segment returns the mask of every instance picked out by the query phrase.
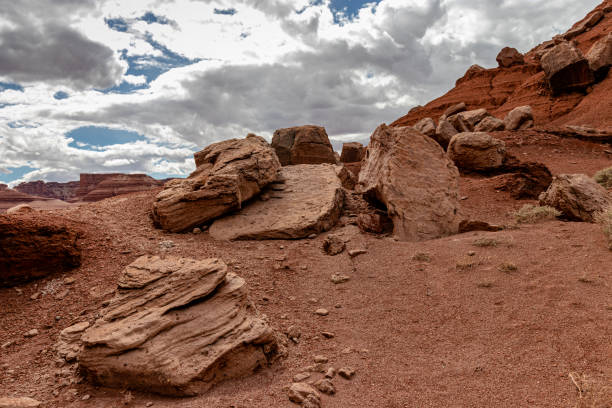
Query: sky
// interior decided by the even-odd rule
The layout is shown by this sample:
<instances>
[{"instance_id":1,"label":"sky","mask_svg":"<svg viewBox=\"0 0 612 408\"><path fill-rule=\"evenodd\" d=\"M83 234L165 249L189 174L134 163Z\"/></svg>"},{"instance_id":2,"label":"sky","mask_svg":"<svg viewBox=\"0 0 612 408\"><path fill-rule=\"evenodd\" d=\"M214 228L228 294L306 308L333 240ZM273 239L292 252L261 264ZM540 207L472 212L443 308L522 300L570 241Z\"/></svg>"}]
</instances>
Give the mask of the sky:
<instances>
[{"instance_id":1,"label":"sky","mask_svg":"<svg viewBox=\"0 0 612 408\"><path fill-rule=\"evenodd\" d=\"M32 180L62 181L77 180L80 172L146 173L157 178L187 176L194 168L193 153L216 141L243 137L252 132L270 139L275 129L308 124L324 125L336 150L345 141L365 141L380 123L390 123L417 105L424 104L448 91L472 63L495 68L495 58L501 47L512 46L523 52L567 29L601 2L598 0L177 0L0 0L0 182L13 185Z\"/></svg>"}]
</instances>

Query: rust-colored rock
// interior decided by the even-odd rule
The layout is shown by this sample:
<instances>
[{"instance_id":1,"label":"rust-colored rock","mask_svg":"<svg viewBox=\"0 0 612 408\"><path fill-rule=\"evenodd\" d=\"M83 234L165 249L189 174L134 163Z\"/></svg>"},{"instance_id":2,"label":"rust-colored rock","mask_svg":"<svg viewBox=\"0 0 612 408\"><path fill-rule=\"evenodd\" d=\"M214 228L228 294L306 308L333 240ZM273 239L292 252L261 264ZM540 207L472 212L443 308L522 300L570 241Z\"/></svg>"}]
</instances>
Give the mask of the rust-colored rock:
<instances>
[{"instance_id":1,"label":"rust-colored rock","mask_svg":"<svg viewBox=\"0 0 612 408\"><path fill-rule=\"evenodd\" d=\"M519 65L524 64L524 57L517 49L508 47L504 47L497 56L496 59L500 67L506 68L510 67L514 65Z\"/></svg>"},{"instance_id":2,"label":"rust-colored rock","mask_svg":"<svg viewBox=\"0 0 612 408\"><path fill-rule=\"evenodd\" d=\"M510 112L508 114L504 120L504 125L506 130L516 130L522 128L522 126L528 124L529 120L533 126L533 114L532 110L530 106L522 106L514 109Z\"/></svg>"},{"instance_id":3,"label":"rust-colored rock","mask_svg":"<svg viewBox=\"0 0 612 408\"><path fill-rule=\"evenodd\" d=\"M317 234L328 230L335 225L340 215L344 195L341 182L336 173L336 166L325 164L318 165L297 165L283 167L280 172L279 180L273 183L262 194L260 198L251 202L239 212L215 221L210 228L209 233L213 238L221 240L270 239L291 239L304 238L313 233Z\"/></svg>"},{"instance_id":4,"label":"rust-colored rock","mask_svg":"<svg viewBox=\"0 0 612 408\"><path fill-rule=\"evenodd\" d=\"M582 90L594 82L594 77L587 60L585 59L580 50L565 42L562 42L543 55L540 62L546 75L546 79L550 87L554 94L558 94L571 91Z\"/></svg>"},{"instance_id":5,"label":"rust-colored rock","mask_svg":"<svg viewBox=\"0 0 612 408\"><path fill-rule=\"evenodd\" d=\"M343 163L352 163L361 161L365 150L364 146L360 143L356 142L350 142L348 143L344 143L342 149L340 160Z\"/></svg>"},{"instance_id":6,"label":"rust-colored rock","mask_svg":"<svg viewBox=\"0 0 612 408\"><path fill-rule=\"evenodd\" d=\"M612 201L606 189L597 183L590 177L583 174L562 174L554 178L552 183L546 191L540 195L539 201L541 205L547 205L555 208L561 212L567 219L580 221L594 222L596 214L612 206Z\"/></svg>"},{"instance_id":7,"label":"rust-colored rock","mask_svg":"<svg viewBox=\"0 0 612 408\"><path fill-rule=\"evenodd\" d=\"M505 125L503 121L493 116L488 116L481 120L474 128L474 132L486 132L501 131L505 130Z\"/></svg>"},{"instance_id":8,"label":"rust-colored rock","mask_svg":"<svg viewBox=\"0 0 612 408\"><path fill-rule=\"evenodd\" d=\"M594 73L597 80L605 78L612 64L612 33L608 33L608 34L595 43L591 48L586 55L590 68Z\"/></svg>"},{"instance_id":9,"label":"rust-colored rock","mask_svg":"<svg viewBox=\"0 0 612 408\"><path fill-rule=\"evenodd\" d=\"M458 133L454 126L446 119L441 118L436 129L436 132L433 138L446 150L450 141L454 135Z\"/></svg>"},{"instance_id":10,"label":"rust-colored rock","mask_svg":"<svg viewBox=\"0 0 612 408\"><path fill-rule=\"evenodd\" d=\"M366 152L366 157L359 178L358 190L368 199L386 207L388 216L392 219L394 227L393 232L398 239L415 241L435 238L456 233L458 229L458 171L444 153L443 149L432 139L409 127L395 128L382 124L373 133Z\"/></svg>"},{"instance_id":11,"label":"rust-colored rock","mask_svg":"<svg viewBox=\"0 0 612 408\"><path fill-rule=\"evenodd\" d=\"M481 132L464 132L456 135L452 138L448 148L448 155L458 168L465 171L487 172L502 167L506 153L505 144L504 142L491 136L487 133Z\"/></svg>"},{"instance_id":12,"label":"rust-colored rock","mask_svg":"<svg viewBox=\"0 0 612 408\"><path fill-rule=\"evenodd\" d=\"M27 203L35 201L47 201L51 199L40 197L32 196L9 188L4 185L2 185L6 187L0 189L0 212L16 206L20 204Z\"/></svg>"},{"instance_id":13,"label":"rust-colored rock","mask_svg":"<svg viewBox=\"0 0 612 408\"><path fill-rule=\"evenodd\" d=\"M204 392L221 381L248 375L269 363L277 348L274 333L265 321L259 318L247 298L247 289L243 279L231 273L223 262L217 259L195 260L187 258L143 256L125 268L119 279L116 295L93 326L87 329L81 338L83 347L78 356L80 368L89 380L97 384L124 389L128 388L168 395L185 396Z\"/></svg>"},{"instance_id":14,"label":"rust-colored rock","mask_svg":"<svg viewBox=\"0 0 612 408\"><path fill-rule=\"evenodd\" d=\"M93 175L81 175L81 185L85 186L77 191L81 192L88 191L84 196L78 196L77 198L83 201L88 202L99 201L103 199L113 197L119 195L142 191L146 191L162 185L160 181L154 179L144 174L114 174L110 175L98 174ZM101 181L92 186L88 183L91 176L104 176Z\"/></svg>"},{"instance_id":15,"label":"rust-colored rock","mask_svg":"<svg viewBox=\"0 0 612 408\"><path fill-rule=\"evenodd\" d=\"M360 213L357 218L357 223L359 228L364 232L374 233L376 234L391 233L393 230L393 222L387 215L380 212L367 212L365 213Z\"/></svg>"},{"instance_id":16,"label":"rust-colored rock","mask_svg":"<svg viewBox=\"0 0 612 408\"><path fill-rule=\"evenodd\" d=\"M70 201L76 199L77 194L76 193L80 186L80 181L73 181L64 183L56 182L46 182L39 180L37 181L27 182L21 183L15 187L15 190L27 194L36 196L62 200L63 201Z\"/></svg>"},{"instance_id":17,"label":"rust-colored rock","mask_svg":"<svg viewBox=\"0 0 612 408\"><path fill-rule=\"evenodd\" d=\"M503 191L508 191L514 199L537 199L541 193L547 190L552 181L552 175L549 169L544 165L540 163L530 162L521 163L515 160L506 160L513 163L504 163L504 171L507 173L496 177L497 181L496 189Z\"/></svg>"},{"instance_id":18,"label":"rust-colored rock","mask_svg":"<svg viewBox=\"0 0 612 408\"><path fill-rule=\"evenodd\" d=\"M436 132L436 125L432 118L424 118L418 122L414 125L414 128L425 135L433 138L435 136Z\"/></svg>"},{"instance_id":19,"label":"rust-colored rock","mask_svg":"<svg viewBox=\"0 0 612 408\"><path fill-rule=\"evenodd\" d=\"M275 150L282 166L293 164L316 164L327 163L336 164L333 148L324 127L309 125L296 127L279 129L274 132L272 142L272 146Z\"/></svg>"},{"instance_id":20,"label":"rust-colored rock","mask_svg":"<svg viewBox=\"0 0 612 408\"><path fill-rule=\"evenodd\" d=\"M77 233L62 220L49 216L43 217L23 215L0 216L0 286L17 284L59 272L63 272L74 268L80 265L80 250L77 245Z\"/></svg>"},{"instance_id":21,"label":"rust-colored rock","mask_svg":"<svg viewBox=\"0 0 612 408\"><path fill-rule=\"evenodd\" d=\"M156 224L169 231L178 232L190 230L231 211L239 210L244 202L259 194L264 187L276 180L280 164L275 152L263 138L250 134L244 139L233 139L213 144L194 155L197 168L187 179L178 179L169 181L157 196L153 209L153 217Z\"/></svg>"}]
</instances>

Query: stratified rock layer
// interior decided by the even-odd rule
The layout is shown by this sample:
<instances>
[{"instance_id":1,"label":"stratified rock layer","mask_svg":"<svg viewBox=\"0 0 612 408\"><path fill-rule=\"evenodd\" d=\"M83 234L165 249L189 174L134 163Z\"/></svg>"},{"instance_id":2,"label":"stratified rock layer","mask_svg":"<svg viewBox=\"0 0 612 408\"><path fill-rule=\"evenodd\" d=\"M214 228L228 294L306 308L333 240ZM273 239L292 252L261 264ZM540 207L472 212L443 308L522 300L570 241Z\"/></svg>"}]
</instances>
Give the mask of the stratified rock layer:
<instances>
[{"instance_id":1,"label":"stratified rock layer","mask_svg":"<svg viewBox=\"0 0 612 408\"><path fill-rule=\"evenodd\" d=\"M327 134L324 127L311 125L301 126L275 130L271 145L275 150L280 162L283 166L287 165L306 164L336 163L336 158Z\"/></svg>"},{"instance_id":2,"label":"stratified rock layer","mask_svg":"<svg viewBox=\"0 0 612 408\"><path fill-rule=\"evenodd\" d=\"M458 170L446 156L442 148L433 140L410 127L395 128L382 124L374 131L367 149L365 161L359 176L358 189L371 201L383 204L394 224L393 234L400 239L415 241L435 238L456 233L460 221L458 217Z\"/></svg>"},{"instance_id":3,"label":"stratified rock layer","mask_svg":"<svg viewBox=\"0 0 612 408\"><path fill-rule=\"evenodd\" d=\"M263 188L276 179L280 164L275 152L263 138L250 134L244 139L233 139L213 144L195 155L197 169L186 179L178 179L169 181L162 192L157 195L153 210L153 217L156 223L164 229L173 232L180 232L199 226L228 212L240 209L243 202L260 193Z\"/></svg>"},{"instance_id":4,"label":"stratified rock layer","mask_svg":"<svg viewBox=\"0 0 612 408\"><path fill-rule=\"evenodd\" d=\"M260 198L250 203L238 213L215 221L212 225L209 232L213 238L225 240L252 239L293 239L306 237L311 234L323 232L334 226L340 215L344 196L341 181L337 175L336 166L325 164L319 165L300 165L283 167L278 181L272 184Z\"/></svg>"},{"instance_id":5,"label":"stratified rock layer","mask_svg":"<svg viewBox=\"0 0 612 408\"><path fill-rule=\"evenodd\" d=\"M195 395L224 380L248 375L258 368L267 365L276 348L275 335L266 323L257 317L248 299L244 279L227 272L227 266L218 259L197 260L172 257L164 258L144 256L126 267L119 279L118 290L102 317L82 335L83 348L78 357L81 370L92 382L112 387L136 389L167 395Z\"/></svg>"},{"instance_id":6,"label":"stratified rock layer","mask_svg":"<svg viewBox=\"0 0 612 408\"><path fill-rule=\"evenodd\" d=\"M594 77L588 62L579 50L566 42L561 42L541 57L541 64L546 76L547 81L553 93L558 94L565 92L584 89L589 85L594 82Z\"/></svg>"},{"instance_id":7,"label":"stratified rock layer","mask_svg":"<svg viewBox=\"0 0 612 408\"><path fill-rule=\"evenodd\" d=\"M88 202L99 201L103 199L123 194L149 190L153 188L161 186L161 182L150 177L144 174L123 174L101 175L93 175L96 176L109 176L97 183L89 190L86 184L87 177L92 175L81 174L81 187L78 191L82 192L87 191L84 196L78 196L77 199Z\"/></svg>"},{"instance_id":8,"label":"stratified rock layer","mask_svg":"<svg viewBox=\"0 0 612 408\"><path fill-rule=\"evenodd\" d=\"M77 246L77 233L59 220L51 217L42 218L25 215L14 215L12 216L0 216L0 286L15 284L46 276L50 274L69 270L80 265L80 251Z\"/></svg>"}]
</instances>

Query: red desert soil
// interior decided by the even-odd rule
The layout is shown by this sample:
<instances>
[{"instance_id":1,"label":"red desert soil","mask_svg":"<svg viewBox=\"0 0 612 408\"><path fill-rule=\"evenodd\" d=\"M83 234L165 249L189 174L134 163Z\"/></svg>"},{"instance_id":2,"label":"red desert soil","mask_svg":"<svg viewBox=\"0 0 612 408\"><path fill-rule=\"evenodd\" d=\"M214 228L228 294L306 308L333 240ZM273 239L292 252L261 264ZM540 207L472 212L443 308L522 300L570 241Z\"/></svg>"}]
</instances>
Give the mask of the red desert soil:
<instances>
[{"instance_id":1,"label":"red desert soil","mask_svg":"<svg viewBox=\"0 0 612 408\"><path fill-rule=\"evenodd\" d=\"M357 232L355 226L336 227L335 232L350 235L349 249L366 248L367 253L351 259L346 251L334 257L322 254L323 234L309 241L215 242L206 234L168 234L154 228L148 214L157 190L120 196L75 208L52 211L85 232L80 241L83 251L83 264L79 269L14 288L0 289L0 346L13 341L0 352L0 387L3 395L31 396L51 407L143 407L149 402L161 407L292 407L283 388L318 355L328 356L330 366L355 368L358 374L350 381L336 377L337 395L322 397L323 407L368 407L515 406L570 407L577 402L577 391L567 374L577 371L600 383L612 380L612 256L598 225L553 221L496 232L472 232L423 243L405 243ZM93 322L104 301L111 298L119 272L141 254L173 254L197 258L220 257L248 282L252 301L280 332L295 324L303 331L299 345L290 344L288 357L246 379L229 381L196 398L178 399L92 386L58 363L53 348L60 330L79 321ZM509 144L509 152L527 160L541 160L554 172L584 172L589 174L612 164L608 146L528 132L498 133ZM491 179L462 176L463 211L466 217L511 225L511 212L529 201L515 201L505 192L496 192ZM351 276L347 283L336 285L329 280L334 272ZM494 246L480 247L473 244L478 238L493 238ZM513 263L519 270L504 273L497 268L503 263ZM176 245L169 250L161 250L160 241L172 240ZM415 253L428 253L430 262L413 260ZM322 307L331 311L327 317L316 316L313 311ZM35 327L41 334L27 339L22 335ZM333 332L336 336L326 340L321 332ZM76 279L69 285L64 278Z\"/></svg>"}]
</instances>

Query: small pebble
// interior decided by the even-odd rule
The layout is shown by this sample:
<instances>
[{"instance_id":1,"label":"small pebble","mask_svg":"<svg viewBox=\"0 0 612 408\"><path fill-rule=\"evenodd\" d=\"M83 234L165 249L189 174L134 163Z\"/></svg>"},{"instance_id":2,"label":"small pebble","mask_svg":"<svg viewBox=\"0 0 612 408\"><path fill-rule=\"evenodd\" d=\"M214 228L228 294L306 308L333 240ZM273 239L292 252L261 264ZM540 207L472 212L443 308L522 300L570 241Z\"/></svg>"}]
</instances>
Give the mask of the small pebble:
<instances>
[{"instance_id":1,"label":"small pebble","mask_svg":"<svg viewBox=\"0 0 612 408\"><path fill-rule=\"evenodd\" d=\"M359 255L367 253L367 250L363 249L355 249L353 250L349 250L348 252L350 257L355 257Z\"/></svg>"},{"instance_id":2,"label":"small pebble","mask_svg":"<svg viewBox=\"0 0 612 408\"><path fill-rule=\"evenodd\" d=\"M24 334L24 337L33 337L38 335L39 333L40 332L36 329L32 329Z\"/></svg>"},{"instance_id":3,"label":"small pebble","mask_svg":"<svg viewBox=\"0 0 612 408\"><path fill-rule=\"evenodd\" d=\"M335 334L331 332L322 332L321 334L326 338L330 339L335 337Z\"/></svg>"},{"instance_id":4,"label":"small pebble","mask_svg":"<svg viewBox=\"0 0 612 408\"><path fill-rule=\"evenodd\" d=\"M196 229L195 227L192 231L193 234L201 234L202 230L201 229L196 227Z\"/></svg>"},{"instance_id":5,"label":"small pebble","mask_svg":"<svg viewBox=\"0 0 612 408\"><path fill-rule=\"evenodd\" d=\"M346 367L339 369L338 374L338 375L346 379L352 379L355 374L355 370L352 369L347 367Z\"/></svg>"},{"instance_id":6,"label":"small pebble","mask_svg":"<svg viewBox=\"0 0 612 408\"><path fill-rule=\"evenodd\" d=\"M322 316L327 316L329 313L330 312L326 309L322 308L315 310L315 314Z\"/></svg>"},{"instance_id":7,"label":"small pebble","mask_svg":"<svg viewBox=\"0 0 612 408\"><path fill-rule=\"evenodd\" d=\"M311 376L311 374L307 372L303 372L303 373L296 374L293 378L293 381L296 382L302 382L307 379Z\"/></svg>"},{"instance_id":8,"label":"small pebble","mask_svg":"<svg viewBox=\"0 0 612 408\"><path fill-rule=\"evenodd\" d=\"M317 363L323 363L323 364L328 362L328 358L324 356L320 355L318 355L314 357L314 362Z\"/></svg>"},{"instance_id":9,"label":"small pebble","mask_svg":"<svg viewBox=\"0 0 612 408\"><path fill-rule=\"evenodd\" d=\"M326 370L325 375L326 378L331 378L335 377L336 373L336 372L335 368L331 367Z\"/></svg>"}]
</instances>

